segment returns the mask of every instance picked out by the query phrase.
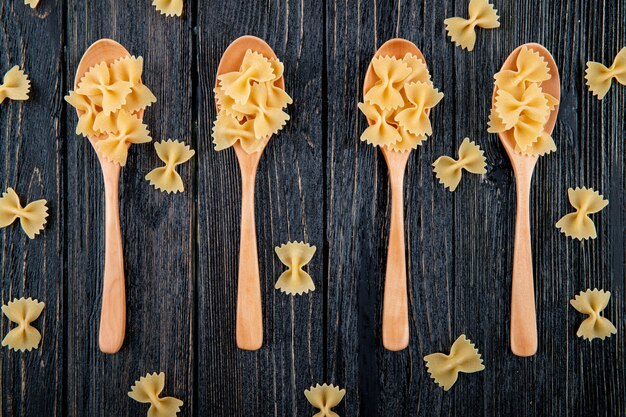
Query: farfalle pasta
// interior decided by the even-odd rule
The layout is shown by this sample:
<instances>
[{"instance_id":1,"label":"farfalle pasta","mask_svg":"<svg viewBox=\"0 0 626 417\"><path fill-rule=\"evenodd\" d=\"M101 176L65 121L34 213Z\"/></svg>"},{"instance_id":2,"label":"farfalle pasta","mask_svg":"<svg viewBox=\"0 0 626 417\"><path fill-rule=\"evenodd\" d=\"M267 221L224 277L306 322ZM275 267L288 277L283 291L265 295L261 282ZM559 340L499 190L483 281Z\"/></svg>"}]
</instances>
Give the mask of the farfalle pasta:
<instances>
[{"instance_id":1,"label":"farfalle pasta","mask_svg":"<svg viewBox=\"0 0 626 417\"><path fill-rule=\"evenodd\" d=\"M27 5L29 5L32 9L36 8L39 3L40 0L24 0L24 4Z\"/></svg>"},{"instance_id":2,"label":"farfalle pasta","mask_svg":"<svg viewBox=\"0 0 626 417\"><path fill-rule=\"evenodd\" d=\"M456 189L461 179L463 169L475 174L486 174L486 159L483 152L479 146L469 140L469 138L465 138L459 148L458 154L459 158L456 160L448 156L440 156L433 164L433 170L441 183L451 191Z\"/></svg>"},{"instance_id":3,"label":"farfalle pasta","mask_svg":"<svg viewBox=\"0 0 626 417\"><path fill-rule=\"evenodd\" d=\"M556 227L560 229L566 236L581 240L590 238L594 240L597 236L595 225L588 214L596 213L600 211L610 203L602 197L597 191L585 187L577 189L568 188L568 194L569 202L577 211L565 215L556 223Z\"/></svg>"},{"instance_id":4,"label":"farfalle pasta","mask_svg":"<svg viewBox=\"0 0 626 417\"><path fill-rule=\"evenodd\" d=\"M156 188L168 193L184 192L184 187L182 179L176 171L176 166L186 162L195 155L195 151L190 149L190 147L181 142L172 140L168 140L161 142L155 142L154 145L158 156L165 164L165 166L157 168L148 173L145 178Z\"/></svg>"},{"instance_id":5,"label":"farfalle pasta","mask_svg":"<svg viewBox=\"0 0 626 417\"><path fill-rule=\"evenodd\" d=\"M412 72L412 70L403 59L398 59L394 57L385 56L385 57L380 56L373 59L371 63L373 70L379 80L369 90L364 96L365 102L371 105L376 105L382 110L392 110L404 105L404 100L400 91L404 85L404 81Z\"/></svg>"},{"instance_id":6,"label":"farfalle pasta","mask_svg":"<svg viewBox=\"0 0 626 417\"><path fill-rule=\"evenodd\" d=\"M150 132L140 119L133 115L122 109L118 113L115 123L115 130L105 138L96 141L95 146L98 151L104 155L107 160L117 163L122 166L125 166L128 154L128 149L131 144L137 144L151 142Z\"/></svg>"},{"instance_id":7,"label":"farfalle pasta","mask_svg":"<svg viewBox=\"0 0 626 417\"><path fill-rule=\"evenodd\" d=\"M613 78L621 85L626 85L626 46L619 51L614 60L609 68L598 62L588 61L586 65L586 73L585 78L587 81L586 83L592 93L600 100L602 100L610 89Z\"/></svg>"},{"instance_id":8,"label":"farfalle pasta","mask_svg":"<svg viewBox=\"0 0 626 417\"><path fill-rule=\"evenodd\" d=\"M169 16L181 16L183 11L183 0L153 0L152 4L153 4L160 13Z\"/></svg>"},{"instance_id":9,"label":"farfalle pasta","mask_svg":"<svg viewBox=\"0 0 626 417\"><path fill-rule=\"evenodd\" d=\"M47 221L48 214L47 201L42 199L30 203L23 207L20 202L19 197L13 188L8 188L6 192L0 198L0 228L7 227L19 219L22 229L30 239L34 239L44 228Z\"/></svg>"},{"instance_id":10,"label":"farfalle pasta","mask_svg":"<svg viewBox=\"0 0 626 417\"><path fill-rule=\"evenodd\" d=\"M315 289L314 283L310 275L303 270L303 267L307 265L311 260L315 253L317 247L301 242L289 242L274 249L276 253L283 264L288 267L288 270L282 273L275 284L275 288L287 294L292 295L306 293Z\"/></svg>"},{"instance_id":11,"label":"farfalle pasta","mask_svg":"<svg viewBox=\"0 0 626 417\"><path fill-rule=\"evenodd\" d=\"M159 397L165 386L165 373L158 373L148 374L136 381L128 395L137 402L144 403L150 403L151 405L148 411L148 417L175 417L183 404L183 401L173 397Z\"/></svg>"},{"instance_id":12,"label":"farfalle pasta","mask_svg":"<svg viewBox=\"0 0 626 417\"><path fill-rule=\"evenodd\" d=\"M319 412L313 415L313 417L340 417L337 413L332 410L335 407L342 401L346 393L345 389L341 389L337 386L325 384L322 385L318 384L315 386L311 386L309 389L304 391L304 393L307 399L312 406L320 410Z\"/></svg>"},{"instance_id":13,"label":"farfalle pasta","mask_svg":"<svg viewBox=\"0 0 626 417\"><path fill-rule=\"evenodd\" d=\"M458 378L459 372L468 373L472 373L484 370L483 361L474 344L462 334L452 345L449 355L441 353L436 353L425 356L424 358L428 372L437 384L447 391L454 385Z\"/></svg>"},{"instance_id":14,"label":"farfalle pasta","mask_svg":"<svg viewBox=\"0 0 626 417\"><path fill-rule=\"evenodd\" d=\"M6 99L21 101L27 100L29 97L28 95L30 91L30 81L24 71L19 68L19 66L14 66L4 75L2 84L0 86L0 104Z\"/></svg>"},{"instance_id":15,"label":"farfalle pasta","mask_svg":"<svg viewBox=\"0 0 626 417\"><path fill-rule=\"evenodd\" d=\"M573 299L569 302L577 311L588 316L581 324L577 332L577 336L590 341L596 338L603 340L607 337L617 333L615 326L607 319L601 316L601 312L605 309L608 304L611 294L607 291L595 289L594 290L588 289L587 291L581 292Z\"/></svg>"},{"instance_id":16,"label":"farfalle pasta","mask_svg":"<svg viewBox=\"0 0 626 417\"><path fill-rule=\"evenodd\" d=\"M498 14L493 5L486 0L470 0L468 8L469 15L468 19L457 17L447 18L444 21L448 35L454 43L464 49L471 51L474 49L476 38L475 28L478 27L485 29L491 29L500 27Z\"/></svg>"},{"instance_id":17,"label":"farfalle pasta","mask_svg":"<svg viewBox=\"0 0 626 417\"><path fill-rule=\"evenodd\" d=\"M12 350L28 351L38 347L41 340L41 334L37 329L31 326L31 323L37 319L41 314L46 304L37 300L21 298L22 299L15 299L7 304L2 306L2 311L7 318L18 326L10 330L2 341L2 346L7 346Z\"/></svg>"}]
</instances>

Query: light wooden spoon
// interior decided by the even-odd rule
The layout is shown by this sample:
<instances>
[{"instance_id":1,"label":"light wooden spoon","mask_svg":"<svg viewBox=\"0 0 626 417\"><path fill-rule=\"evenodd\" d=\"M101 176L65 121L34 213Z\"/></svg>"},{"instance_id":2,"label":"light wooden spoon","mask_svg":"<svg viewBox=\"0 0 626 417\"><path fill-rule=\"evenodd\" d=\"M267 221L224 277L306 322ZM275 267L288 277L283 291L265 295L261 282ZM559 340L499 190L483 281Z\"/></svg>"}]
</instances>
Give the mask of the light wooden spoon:
<instances>
[{"instance_id":1,"label":"light wooden spoon","mask_svg":"<svg viewBox=\"0 0 626 417\"><path fill-rule=\"evenodd\" d=\"M109 161L96 150L95 143L103 137L88 137L96 152L102 169L105 192L105 254L101 316L100 320L99 345L102 352L112 354L119 351L124 341L126 322L126 305L124 265L122 242L120 227L118 192L120 165ZM109 64L116 60L131 55L121 44L109 39L101 39L90 46L82 57L77 69L74 85L75 90L81 79L90 68L104 61ZM143 118L143 110L137 113L140 119Z\"/></svg>"},{"instance_id":2,"label":"light wooden spoon","mask_svg":"<svg viewBox=\"0 0 626 417\"><path fill-rule=\"evenodd\" d=\"M387 350L398 351L408 347L409 337L406 262L405 253L403 199L404 174L411 150L400 152L380 147L388 167L392 198L390 230L389 235L383 305L382 332L383 345ZM410 41L398 38L389 40L378 49L373 58L383 55L402 59L408 51L424 62L426 62L420 50ZM364 81L363 96L374 86L378 79L370 62ZM371 120L367 121L370 125L375 122Z\"/></svg>"},{"instance_id":3,"label":"light wooden spoon","mask_svg":"<svg viewBox=\"0 0 626 417\"><path fill-rule=\"evenodd\" d=\"M240 167L242 186L241 228L237 295L236 332L236 343L239 348L245 350L258 350L263 344L263 330L261 296L255 218L254 211L254 198L255 180L257 169L262 153L270 138L267 137L259 151L248 154L242 147L239 141L235 143L234 148ZM278 58L270 46L262 40L253 36L242 36L231 43L223 54L218 67L217 76L239 70L247 49L258 52L268 58ZM284 77L278 80L274 84L284 90ZM218 81L216 76L216 88Z\"/></svg>"},{"instance_id":4,"label":"light wooden spoon","mask_svg":"<svg viewBox=\"0 0 626 417\"><path fill-rule=\"evenodd\" d=\"M537 350L537 331L534 292L529 208L531 179L538 157L534 156L525 156L515 151L515 141L512 129L498 134L510 160L516 180L517 201L512 282L510 334L510 343L512 352L518 356L533 356ZM516 70L516 60L521 48L525 46L540 54L548 64L551 78L541 84L542 90L560 100L560 80L557 66L551 54L541 45L534 43L529 43L519 47L512 52L503 65L502 70ZM558 109L558 105L551 113L549 119L544 128L546 133L551 134L555 126ZM494 87L492 101L495 102L498 87Z\"/></svg>"}]
</instances>

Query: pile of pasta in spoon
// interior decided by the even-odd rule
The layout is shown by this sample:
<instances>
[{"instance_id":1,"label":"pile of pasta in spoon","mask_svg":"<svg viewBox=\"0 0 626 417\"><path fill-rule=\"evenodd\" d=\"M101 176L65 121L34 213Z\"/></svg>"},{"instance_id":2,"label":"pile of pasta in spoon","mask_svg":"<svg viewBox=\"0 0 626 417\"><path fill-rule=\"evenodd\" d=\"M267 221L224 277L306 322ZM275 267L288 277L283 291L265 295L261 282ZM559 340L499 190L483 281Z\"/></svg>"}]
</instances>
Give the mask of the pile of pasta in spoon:
<instances>
[{"instance_id":1,"label":"pile of pasta in spoon","mask_svg":"<svg viewBox=\"0 0 626 417\"><path fill-rule=\"evenodd\" d=\"M92 67L81 79L75 91L71 91L64 99L78 110L79 118L76 133L92 139L97 152L103 156L109 161L124 166L126 162L129 148L131 144L151 142L151 138L147 126L143 124L139 115L145 108L156 102L156 98L149 89L140 81L143 69L143 57L128 56L119 59L110 64L103 62Z\"/></svg>"},{"instance_id":2,"label":"pile of pasta in spoon","mask_svg":"<svg viewBox=\"0 0 626 417\"><path fill-rule=\"evenodd\" d=\"M517 57L515 70L503 70L495 74L496 95L489 119L489 125L488 132L495 133L512 130L515 143L516 152L529 156L541 156L556 150L556 146L550 134L543 129L559 103L558 99L542 90L542 83L552 78L547 63L538 52L526 47L522 47Z\"/></svg>"},{"instance_id":3,"label":"pile of pasta in spoon","mask_svg":"<svg viewBox=\"0 0 626 417\"><path fill-rule=\"evenodd\" d=\"M443 98L443 94L434 88L426 63L411 53L407 53L402 59L386 56L376 57L371 64L378 79L375 85L366 92L363 103L359 103L358 107L370 122L370 126L361 134L361 140L376 146L385 146L392 150L402 152L412 149L416 149L433 132L428 115L430 110Z\"/></svg>"}]
</instances>

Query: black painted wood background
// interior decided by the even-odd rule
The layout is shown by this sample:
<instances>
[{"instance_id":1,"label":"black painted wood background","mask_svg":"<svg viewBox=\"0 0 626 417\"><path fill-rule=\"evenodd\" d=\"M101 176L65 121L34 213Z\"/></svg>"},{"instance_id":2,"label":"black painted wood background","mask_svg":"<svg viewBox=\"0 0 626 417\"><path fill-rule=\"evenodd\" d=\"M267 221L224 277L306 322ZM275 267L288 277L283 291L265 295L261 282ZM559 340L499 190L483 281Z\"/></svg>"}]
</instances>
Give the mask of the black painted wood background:
<instances>
[{"instance_id":1,"label":"black painted wood background","mask_svg":"<svg viewBox=\"0 0 626 417\"><path fill-rule=\"evenodd\" d=\"M347 395L337 411L343 416L626 416L625 157L625 87L614 86L601 103L588 92L583 79L587 59L609 64L626 41L626 3L622 0L496 0L502 28L479 32L475 52L465 52L447 40L443 19L467 14L467 1L185 0L184 17L163 17L145 0L43 0L35 11L16 0L0 2L0 74L14 65L24 66L34 85L29 102L5 102L0 107L0 191L13 186L26 202L46 197L51 211L45 233L30 242L16 224L0 231L1 302L28 295L47 303L35 325L43 335L39 349L21 354L1 349L1 416L144 416L148 408L125 395L134 381L147 372L166 371L165 393L185 401L180 416L303 416L315 414L302 393L313 384L327 382L346 387ZM111 357L98 352L97 341L101 291L104 210L102 181L97 160L88 142L74 134L77 117L64 101L81 55L91 43L102 37L112 37L146 60L144 78L159 100L144 117L155 139L178 138L190 143L198 155L180 169L187 188L183 195L157 193L143 177L160 163L151 145L133 146L120 186L128 302L127 339L121 352ZM214 152L210 137L214 111L212 89L219 57L233 38L251 33L266 39L286 65L286 87L294 99L289 125L268 145L257 175L257 228L264 311L265 345L258 353L236 350L234 336L240 183L234 151ZM383 350L380 341L381 306L390 201L386 167L380 151L357 140L366 123L356 108L366 67L377 47L391 37L405 37L419 45L445 98L432 114L434 136L411 157L407 171L405 203L410 307L411 347L397 354ZM508 349L509 303L516 190L510 164L496 136L485 133L494 76L509 52L524 42L540 42L552 51L562 74L562 103L554 136L559 151L539 161L532 189L532 236L540 344L534 358L517 358ZM486 366L485 372L463 376L447 394L430 380L421 357L436 351L446 351L462 332L478 345ZM553 226L569 209L567 187L594 187L611 201L607 209L595 216L599 239L583 242L568 239ZM294 299L272 289L283 267L272 249L288 240L305 240L319 248L309 268L317 291ZM440 155L453 155L465 135L485 149L489 171L483 176L466 175L455 193L448 192L436 181L430 164ZM604 288L613 294L605 313L619 332L605 341L586 342L574 336L582 316L568 305L573 295L590 287ZM3 316L0 331L3 336L11 326Z\"/></svg>"}]
</instances>

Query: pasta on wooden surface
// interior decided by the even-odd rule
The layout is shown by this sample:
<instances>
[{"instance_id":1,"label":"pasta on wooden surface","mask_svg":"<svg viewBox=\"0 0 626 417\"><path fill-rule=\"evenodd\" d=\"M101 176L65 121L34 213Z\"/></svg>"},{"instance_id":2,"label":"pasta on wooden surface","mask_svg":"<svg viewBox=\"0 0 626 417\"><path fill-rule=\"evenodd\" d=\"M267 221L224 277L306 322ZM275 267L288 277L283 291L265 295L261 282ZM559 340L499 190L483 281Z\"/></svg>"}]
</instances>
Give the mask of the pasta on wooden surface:
<instances>
[{"instance_id":1,"label":"pasta on wooden surface","mask_svg":"<svg viewBox=\"0 0 626 417\"><path fill-rule=\"evenodd\" d=\"M315 285L310 275L303 270L303 267L307 265L311 260L315 253L317 247L301 242L289 242L274 249L282 263L288 267L288 270L282 273L275 284L275 288L287 294L298 295L315 290Z\"/></svg>"},{"instance_id":2,"label":"pasta on wooden surface","mask_svg":"<svg viewBox=\"0 0 626 417\"><path fill-rule=\"evenodd\" d=\"M28 351L38 347L41 339L41 334L37 329L31 326L31 323L37 319L41 314L44 308L45 304L37 300L21 298L22 299L15 299L7 304L2 306L2 311L7 318L18 326L10 330L2 341L2 346L7 346L12 350Z\"/></svg>"},{"instance_id":3,"label":"pasta on wooden surface","mask_svg":"<svg viewBox=\"0 0 626 417\"><path fill-rule=\"evenodd\" d=\"M527 84L536 83L541 83L550 79L551 77L549 70L548 64L540 54L525 46L521 48L516 60L516 70L502 70L494 75L495 85L499 88L514 93L524 88Z\"/></svg>"},{"instance_id":4,"label":"pasta on wooden surface","mask_svg":"<svg viewBox=\"0 0 626 417\"><path fill-rule=\"evenodd\" d=\"M250 116L253 121L254 134L257 139L261 139L270 136L280 131L289 119L289 115L283 111L282 107L271 107L269 103L269 90L266 84L258 83L252 86L248 100L244 103L235 103L232 108L236 111Z\"/></svg>"},{"instance_id":5,"label":"pasta on wooden surface","mask_svg":"<svg viewBox=\"0 0 626 417\"><path fill-rule=\"evenodd\" d=\"M115 133L111 133L106 137L95 142L96 149L109 161L125 166L127 159L129 147L132 144L146 143L151 141L150 133L145 125L136 117L130 114L124 110L120 110L116 120L116 129Z\"/></svg>"},{"instance_id":6,"label":"pasta on wooden surface","mask_svg":"<svg viewBox=\"0 0 626 417\"><path fill-rule=\"evenodd\" d=\"M474 49L476 38L475 28L478 26L484 29L492 29L500 26L499 17L496 8L486 0L470 0L468 8L469 15L468 19L457 17L447 18L444 21L448 35L454 43L464 49L471 51Z\"/></svg>"},{"instance_id":7,"label":"pasta on wooden surface","mask_svg":"<svg viewBox=\"0 0 626 417\"><path fill-rule=\"evenodd\" d=\"M274 67L268 58L257 52L248 49L243 60L239 71L232 72L220 75L217 78L220 84L220 88L237 103L246 104L252 91L252 85L259 83L267 82L275 79Z\"/></svg>"},{"instance_id":8,"label":"pasta on wooden surface","mask_svg":"<svg viewBox=\"0 0 626 417\"><path fill-rule=\"evenodd\" d=\"M66 101L80 112L78 123L75 131L77 135L81 135L86 137L93 136L97 136L101 134L96 126L96 122L97 116L104 113L100 113L101 109L87 96L79 94L72 90L69 95L65 97Z\"/></svg>"},{"instance_id":9,"label":"pasta on wooden surface","mask_svg":"<svg viewBox=\"0 0 626 417\"><path fill-rule=\"evenodd\" d=\"M394 57L384 56L380 56L373 59L371 63L373 69L378 78L376 84L365 94L364 99L367 104L375 104L383 110L391 110L403 106L404 102L402 95L400 91L406 78L412 73L412 69L405 63L403 59L398 59Z\"/></svg>"},{"instance_id":10,"label":"pasta on wooden surface","mask_svg":"<svg viewBox=\"0 0 626 417\"><path fill-rule=\"evenodd\" d=\"M156 102L156 98L150 90L142 83L141 79L143 71L143 57L128 56L119 59L110 65L110 69L111 79L113 83L120 81L131 82L131 92L126 96L123 108L130 113L136 112L146 108Z\"/></svg>"},{"instance_id":11,"label":"pasta on wooden surface","mask_svg":"<svg viewBox=\"0 0 626 417\"><path fill-rule=\"evenodd\" d=\"M405 103L404 109L395 115L394 120L412 134L417 136L432 135L432 129L429 117L429 110L439 103L444 95L427 83L419 81L405 85L404 90L408 103Z\"/></svg>"},{"instance_id":12,"label":"pasta on wooden surface","mask_svg":"<svg viewBox=\"0 0 626 417\"><path fill-rule=\"evenodd\" d=\"M153 6L155 6L158 11L167 16L181 16L183 11L183 0L153 0Z\"/></svg>"},{"instance_id":13,"label":"pasta on wooden surface","mask_svg":"<svg viewBox=\"0 0 626 417\"><path fill-rule=\"evenodd\" d=\"M24 0L24 4L27 5L29 5L32 9L36 8L40 1L41 0Z\"/></svg>"},{"instance_id":14,"label":"pasta on wooden surface","mask_svg":"<svg viewBox=\"0 0 626 417\"><path fill-rule=\"evenodd\" d=\"M456 189L461 179L463 169L476 174L486 174L486 159L483 152L479 146L469 140L469 138L465 138L462 143L458 151L459 159L456 160L448 156L440 156L433 164L433 170L441 183L451 191Z\"/></svg>"},{"instance_id":15,"label":"pasta on wooden surface","mask_svg":"<svg viewBox=\"0 0 626 417\"><path fill-rule=\"evenodd\" d=\"M594 290L588 289L587 291L578 293L574 299L570 300L570 304L578 311L588 316L581 324L577 332L577 336L590 341L596 338L603 340L607 337L617 333L615 326L607 319L601 316L601 312L605 309L608 304L611 294L607 291L595 289Z\"/></svg>"},{"instance_id":16,"label":"pasta on wooden surface","mask_svg":"<svg viewBox=\"0 0 626 417\"><path fill-rule=\"evenodd\" d=\"M468 373L472 373L484 370L483 360L474 345L463 333L452 345L449 356L442 353L436 353L425 356L424 358L428 372L438 385L447 391L454 385L458 378L459 372Z\"/></svg>"},{"instance_id":17,"label":"pasta on wooden surface","mask_svg":"<svg viewBox=\"0 0 626 417\"><path fill-rule=\"evenodd\" d=\"M148 417L175 417L183 404L183 401L173 397L159 397L165 386L165 373L159 373L148 374L136 381L128 395L137 402L144 403L150 403L151 405L148 411Z\"/></svg>"},{"instance_id":18,"label":"pasta on wooden surface","mask_svg":"<svg viewBox=\"0 0 626 417\"><path fill-rule=\"evenodd\" d=\"M32 202L23 207L20 202L18 195L13 188L8 188L6 192L0 198L0 229L10 225L19 218L22 229L30 239L34 239L44 228L47 221L48 213L48 209L46 205L47 201L43 199Z\"/></svg>"},{"instance_id":19,"label":"pasta on wooden surface","mask_svg":"<svg viewBox=\"0 0 626 417\"><path fill-rule=\"evenodd\" d=\"M0 86L0 104L6 99L23 101L29 98L30 87L31 83L24 71L18 66L14 66L4 75L2 84Z\"/></svg>"},{"instance_id":20,"label":"pasta on wooden surface","mask_svg":"<svg viewBox=\"0 0 626 417\"><path fill-rule=\"evenodd\" d=\"M382 110L376 105L364 103L358 103L358 107L367 118L373 122L363 132L360 139L370 144L382 146L394 144L402 139L393 121L393 110Z\"/></svg>"},{"instance_id":21,"label":"pasta on wooden surface","mask_svg":"<svg viewBox=\"0 0 626 417\"><path fill-rule=\"evenodd\" d=\"M312 406L321 410L312 417L338 417L340 416L331 409L341 402L344 397L346 392L345 389L341 389L337 386L325 384L322 385L318 384L316 386L312 386L307 390L303 391L307 399Z\"/></svg>"},{"instance_id":22,"label":"pasta on wooden surface","mask_svg":"<svg viewBox=\"0 0 626 417\"><path fill-rule=\"evenodd\" d=\"M224 150L234 145L236 141L240 141L242 148L248 153L258 152L264 147L265 141L261 140L257 140L254 134L254 121L251 119L241 123L235 118L224 113L220 113L217 117L212 130L216 152L217 151Z\"/></svg>"},{"instance_id":23,"label":"pasta on wooden surface","mask_svg":"<svg viewBox=\"0 0 626 417\"><path fill-rule=\"evenodd\" d=\"M568 196L570 203L577 211L565 215L556 223L556 227L560 229L566 236L581 240L590 238L594 240L597 236L595 225L588 214L596 213L600 211L610 203L602 197L597 191L583 187L577 189L568 188Z\"/></svg>"},{"instance_id":24,"label":"pasta on wooden surface","mask_svg":"<svg viewBox=\"0 0 626 417\"><path fill-rule=\"evenodd\" d=\"M184 187L182 179L176 171L175 167L187 161L195 155L195 151L190 149L190 147L181 142L172 140L168 140L160 142L155 142L154 144L158 157L167 165L154 169L144 177L156 188L168 193L175 193L184 191Z\"/></svg>"},{"instance_id":25,"label":"pasta on wooden surface","mask_svg":"<svg viewBox=\"0 0 626 417\"><path fill-rule=\"evenodd\" d=\"M586 73L585 78L587 81L586 83L590 90L599 100L603 99L609 90L613 79L622 85L626 85L626 46L619 51L614 60L609 68L598 62L588 61L586 65Z\"/></svg>"},{"instance_id":26,"label":"pasta on wooden surface","mask_svg":"<svg viewBox=\"0 0 626 417\"><path fill-rule=\"evenodd\" d=\"M132 90L132 83L129 81L113 81L108 66L105 61L91 68L81 79L77 86L76 93L86 96L90 96L97 103L102 107L102 112L107 113L121 109L124 104L126 104L126 99Z\"/></svg>"}]
</instances>

